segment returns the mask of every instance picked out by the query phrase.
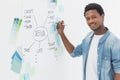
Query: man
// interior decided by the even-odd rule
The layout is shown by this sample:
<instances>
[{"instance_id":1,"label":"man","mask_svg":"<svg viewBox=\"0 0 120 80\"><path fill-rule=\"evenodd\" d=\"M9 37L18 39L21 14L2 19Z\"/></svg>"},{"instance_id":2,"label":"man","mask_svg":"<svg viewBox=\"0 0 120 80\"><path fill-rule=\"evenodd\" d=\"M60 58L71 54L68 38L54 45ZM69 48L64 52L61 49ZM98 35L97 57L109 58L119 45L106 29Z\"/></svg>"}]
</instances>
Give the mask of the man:
<instances>
[{"instance_id":1,"label":"man","mask_svg":"<svg viewBox=\"0 0 120 80\"><path fill-rule=\"evenodd\" d=\"M74 57L78 56L83 55L83 80L120 80L120 40L111 32L110 32L108 28L104 26L104 11L100 4L95 3L91 3L87 5L86 6L84 12L84 16L88 25L92 31L83 39L82 43L75 47L71 44L67 38L64 33L64 21L61 21L57 23L57 28L59 35L60 35L63 42L67 50L70 54L73 58Z\"/></svg>"}]
</instances>

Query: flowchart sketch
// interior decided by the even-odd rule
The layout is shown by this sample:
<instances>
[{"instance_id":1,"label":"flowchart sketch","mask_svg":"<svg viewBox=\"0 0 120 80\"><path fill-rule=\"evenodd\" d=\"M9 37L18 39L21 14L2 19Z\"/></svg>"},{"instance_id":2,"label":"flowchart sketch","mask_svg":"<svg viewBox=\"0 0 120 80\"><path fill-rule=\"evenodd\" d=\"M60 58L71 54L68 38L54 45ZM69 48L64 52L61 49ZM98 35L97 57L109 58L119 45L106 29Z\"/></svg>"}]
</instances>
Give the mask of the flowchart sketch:
<instances>
[{"instance_id":1,"label":"flowchart sketch","mask_svg":"<svg viewBox=\"0 0 120 80\"><path fill-rule=\"evenodd\" d=\"M19 20L19 22L18 24L17 22L18 29L16 30L17 34L16 49L15 53L12 55L11 70L17 74L19 74L19 80L49 80L54 80L57 78L52 76L55 74L56 74L57 71L56 70L57 62L62 55L64 51L64 48L61 40L59 35L57 31L57 25L56 23L61 20L59 15L58 14L59 9L58 5L59 1L57 0L23 0L22 9L22 19ZM16 17L14 21L18 20ZM46 77L50 77L51 78L46 78ZM21 55L21 56L19 55L20 53ZM35 4L37 5L32 5ZM50 75L47 75L48 74Z\"/></svg>"},{"instance_id":2,"label":"flowchart sketch","mask_svg":"<svg viewBox=\"0 0 120 80\"><path fill-rule=\"evenodd\" d=\"M27 44L28 43L23 43L28 46L25 47L23 44L24 54L24 56L28 54L28 53L32 51L32 49L36 49L37 50L33 52L37 52L36 53L37 56L37 53L41 53L45 51L49 51L49 52L53 51L53 52L58 54L58 52L62 53L62 45L61 41L59 37L59 35L56 28L56 24L58 21L59 20L57 16L57 1L47 1L46 7L44 3L44 1L41 5L41 7L36 9L36 5L35 7L31 7L31 6L26 8L26 4L24 8L23 6L23 26L22 31L21 31L24 36L24 38L26 34L27 42L29 41L28 39L32 40L31 41L31 42ZM46 50L43 51L44 47ZM32 0L31 0L31 4L32 2ZM42 14L41 12L42 10Z\"/></svg>"}]
</instances>

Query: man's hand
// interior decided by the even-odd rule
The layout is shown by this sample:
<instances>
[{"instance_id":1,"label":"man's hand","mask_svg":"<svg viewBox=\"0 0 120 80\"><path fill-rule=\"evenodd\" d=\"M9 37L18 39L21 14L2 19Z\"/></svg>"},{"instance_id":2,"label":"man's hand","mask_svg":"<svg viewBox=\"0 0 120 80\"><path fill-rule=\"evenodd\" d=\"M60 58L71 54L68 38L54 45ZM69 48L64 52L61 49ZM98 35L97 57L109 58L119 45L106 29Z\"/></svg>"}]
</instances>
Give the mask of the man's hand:
<instances>
[{"instance_id":1,"label":"man's hand","mask_svg":"<svg viewBox=\"0 0 120 80\"><path fill-rule=\"evenodd\" d=\"M57 30L59 34L62 34L64 30L64 25L65 27L64 22L63 20L57 23Z\"/></svg>"}]
</instances>

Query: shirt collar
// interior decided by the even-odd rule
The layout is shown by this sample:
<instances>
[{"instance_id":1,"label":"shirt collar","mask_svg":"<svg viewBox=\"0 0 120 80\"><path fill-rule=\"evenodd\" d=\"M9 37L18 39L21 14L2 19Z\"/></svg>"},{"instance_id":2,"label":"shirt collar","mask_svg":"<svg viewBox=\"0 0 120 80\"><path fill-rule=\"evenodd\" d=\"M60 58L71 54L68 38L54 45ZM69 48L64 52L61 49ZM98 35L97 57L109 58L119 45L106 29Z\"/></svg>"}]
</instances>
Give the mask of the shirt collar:
<instances>
[{"instance_id":1,"label":"shirt collar","mask_svg":"<svg viewBox=\"0 0 120 80\"><path fill-rule=\"evenodd\" d=\"M106 40L106 39L110 34L110 32L108 28L106 27L107 30L103 37L100 39L100 43L101 43ZM94 34L94 32L92 31L89 36L91 38L93 38Z\"/></svg>"}]
</instances>

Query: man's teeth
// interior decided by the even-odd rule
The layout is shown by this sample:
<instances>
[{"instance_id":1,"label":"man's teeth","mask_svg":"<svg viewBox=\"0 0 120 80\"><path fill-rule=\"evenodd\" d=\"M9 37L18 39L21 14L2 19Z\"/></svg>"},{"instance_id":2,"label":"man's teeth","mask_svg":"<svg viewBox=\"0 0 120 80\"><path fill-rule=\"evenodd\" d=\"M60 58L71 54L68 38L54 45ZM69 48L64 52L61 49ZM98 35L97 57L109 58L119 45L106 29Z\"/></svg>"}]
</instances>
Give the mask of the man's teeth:
<instances>
[{"instance_id":1,"label":"man's teeth","mask_svg":"<svg viewBox=\"0 0 120 80\"><path fill-rule=\"evenodd\" d=\"M91 24L91 26L95 26L95 24Z\"/></svg>"}]
</instances>

